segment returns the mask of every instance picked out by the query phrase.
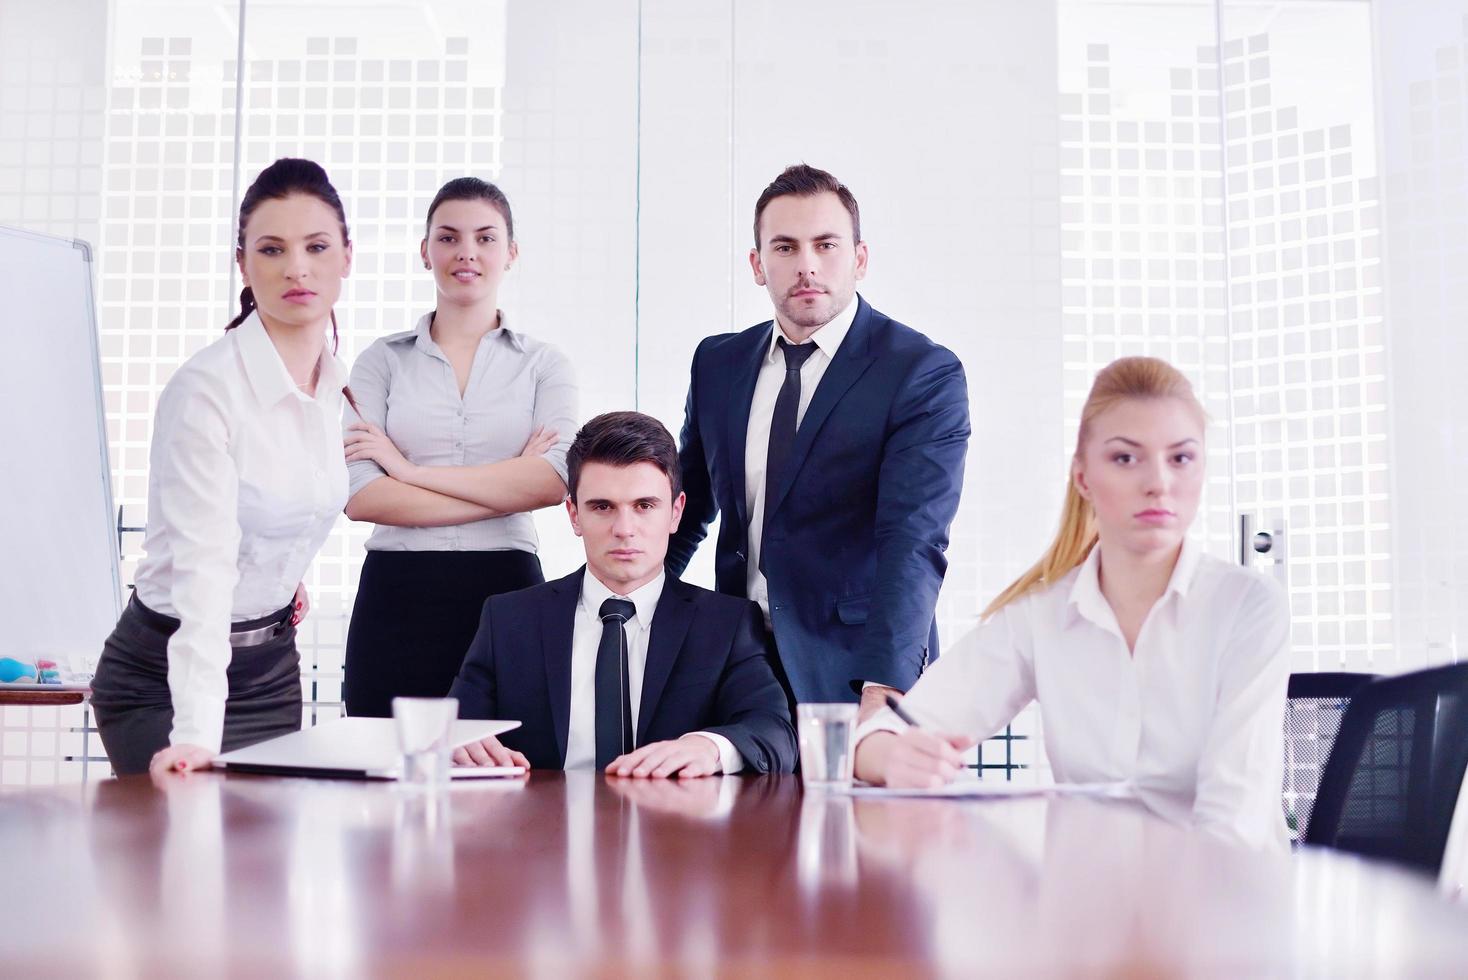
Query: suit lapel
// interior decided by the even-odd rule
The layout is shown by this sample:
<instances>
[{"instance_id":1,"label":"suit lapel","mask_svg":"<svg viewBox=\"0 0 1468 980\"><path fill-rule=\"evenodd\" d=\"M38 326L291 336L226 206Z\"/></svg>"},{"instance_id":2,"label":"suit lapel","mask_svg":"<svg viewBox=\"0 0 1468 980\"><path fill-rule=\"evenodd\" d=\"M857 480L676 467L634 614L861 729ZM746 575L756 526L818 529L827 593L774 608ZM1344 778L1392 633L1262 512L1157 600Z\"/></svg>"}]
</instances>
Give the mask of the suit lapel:
<instances>
[{"instance_id":1,"label":"suit lapel","mask_svg":"<svg viewBox=\"0 0 1468 980\"><path fill-rule=\"evenodd\" d=\"M648 728L653 717L669 676L681 650L695 613L693 589L669 575L655 611L644 669L642 689L639 706L636 742L638 746L645 744Z\"/></svg>"},{"instance_id":2,"label":"suit lapel","mask_svg":"<svg viewBox=\"0 0 1468 980\"><path fill-rule=\"evenodd\" d=\"M585 569L584 565L580 570L551 583L551 588L542 604L540 629L548 690L560 764L564 766L567 744L570 707L573 630Z\"/></svg>"},{"instance_id":3,"label":"suit lapel","mask_svg":"<svg viewBox=\"0 0 1468 980\"><path fill-rule=\"evenodd\" d=\"M741 360L734 366L735 374L729 390L728 421L728 443L729 461L740 528L748 527L749 518L746 502L745 471L745 458L750 406L763 357L768 347L774 324L772 320L763 331L757 332L758 342L752 350L745 351Z\"/></svg>"},{"instance_id":4,"label":"suit lapel","mask_svg":"<svg viewBox=\"0 0 1468 980\"><path fill-rule=\"evenodd\" d=\"M865 300L858 298L858 312L834 359L824 374L800 422L784 475L772 501L767 501L764 521L767 528L788 493L824 422L839 401L876 359L870 353L869 336L872 310Z\"/></svg>"}]
</instances>

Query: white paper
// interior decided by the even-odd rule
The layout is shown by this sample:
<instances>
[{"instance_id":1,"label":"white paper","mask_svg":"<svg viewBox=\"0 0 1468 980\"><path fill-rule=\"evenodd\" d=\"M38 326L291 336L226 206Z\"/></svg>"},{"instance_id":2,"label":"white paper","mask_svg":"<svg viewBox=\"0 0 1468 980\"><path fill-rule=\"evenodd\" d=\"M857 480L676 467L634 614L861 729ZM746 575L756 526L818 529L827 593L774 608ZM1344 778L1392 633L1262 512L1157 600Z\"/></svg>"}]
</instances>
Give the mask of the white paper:
<instances>
[{"instance_id":1,"label":"white paper","mask_svg":"<svg viewBox=\"0 0 1468 980\"><path fill-rule=\"evenodd\" d=\"M962 779L937 788L898 788L861 784L835 790L836 792L861 797L894 798L1009 798L1035 796L1084 796L1106 798L1128 798L1133 795L1127 783L1026 784L995 780Z\"/></svg>"}]
</instances>

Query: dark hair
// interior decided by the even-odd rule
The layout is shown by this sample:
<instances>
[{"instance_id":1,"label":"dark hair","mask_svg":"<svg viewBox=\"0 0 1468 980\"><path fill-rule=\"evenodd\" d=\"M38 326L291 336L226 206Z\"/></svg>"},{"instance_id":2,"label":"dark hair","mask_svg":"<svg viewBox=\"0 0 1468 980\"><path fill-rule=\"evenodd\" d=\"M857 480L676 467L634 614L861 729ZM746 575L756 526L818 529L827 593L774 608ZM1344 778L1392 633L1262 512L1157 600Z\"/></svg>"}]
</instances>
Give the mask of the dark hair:
<instances>
[{"instance_id":1,"label":"dark hair","mask_svg":"<svg viewBox=\"0 0 1468 980\"><path fill-rule=\"evenodd\" d=\"M762 215L770 201L778 197L791 195L806 197L828 192L836 194L841 203L850 214L853 230L853 244L862 241L861 234L859 208L856 199L850 190L829 172L802 163L789 166L764 189L756 203L754 215L754 235L756 251L761 247L760 226Z\"/></svg>"},{"instance_id":2,"label":"dark hair","mask_svg":"<svg viewBox=\"0 0 1468 980\"><path fill-rule=\"evenodd\" d=\"M472 200L483 200L495 207L502 215L506 223L506 235L511 242L514 238L512 213L507 197L497 185L472 176L452 179L441 187L429 206L425 223L425 235L431 232L433 214L440 205L449 201Z\"/></svg>"},{"instance_id":3,"label":"dark hair","mask_svg":"<svg viewBox=\"0 0 1468 980\"><path fill-rule=\"evenodd\" d=\"M681 471L676 443L663 424L650 416L634 411L621 411L602 414L590 420L581 427L567 453L568 489L571 501L575 502L581 467L589 461L622 467L645 462L654 464L666 474L669 479L672 499L681 492Z\"/></svg>"},{"instance_id":4,"label":"dark hair","mask_svg":"<svg viewBox=\"0 0 1468 980\"><path fill-rule=\"evenodd\" d=\"M342 202L323 168L313 161L295 158L281 158L263 170L246 191L241 201L238 223L237 259L242 255L245 245L245 231L249 218L261 203L297 195L314 197L334 210L339 221L343 245L350 244L349 231ZM236 328L257 308L252 289L246 285L240 293L241 312L224 327L226 331ZM340 344L334 309L331 313L333 354ZM349 387L343 387L343 393L354 411L359 410Z\"/></svg>"}]
</instances>

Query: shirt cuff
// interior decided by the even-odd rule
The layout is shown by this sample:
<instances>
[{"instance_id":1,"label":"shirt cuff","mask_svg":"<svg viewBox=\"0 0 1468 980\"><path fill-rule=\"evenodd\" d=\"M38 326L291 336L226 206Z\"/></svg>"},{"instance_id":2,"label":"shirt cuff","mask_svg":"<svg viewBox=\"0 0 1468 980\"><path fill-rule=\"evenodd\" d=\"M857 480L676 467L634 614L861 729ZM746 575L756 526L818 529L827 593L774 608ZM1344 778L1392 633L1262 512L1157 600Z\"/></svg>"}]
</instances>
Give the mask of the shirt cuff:
<instances>
[{"instance_id":1,"label":"shirt cuff","mask_svg":"<svg viewBox=\"0 0 1468 980\"><path fill-rule=\"evenodd\" d=\"M890 732L896 734L901 734L909 727L901 721L894 712L887 708L883 708L858 726L852 746L858 745L865 737L878 732Z\"/></svg>"},{"instance_id":2,"label":"shirt cuff","mask_svg":"<svg viewBox=\"0 0 1468 980\"><path fill-rule=\"evenodd\" d=\"M708 739L714 743L719 753L721 772L725 774L733 774L741 771L745 764L741 754L728 738L718 733L700 731L692 733Z\"/></svg>"},{"instance_id":3,"label":"shirt cuff","mask_svg":"<svg viewBox=\"0 0 1468 980\"><path fill-rule=\"evenodd\" d=\"M220 753L225 711L225 702L205 697L195 697L186 717L180 718L176 708L175 721L169 739L169 745L191 744L199 746L215 754Z\"/></svg>"}]
</instances>

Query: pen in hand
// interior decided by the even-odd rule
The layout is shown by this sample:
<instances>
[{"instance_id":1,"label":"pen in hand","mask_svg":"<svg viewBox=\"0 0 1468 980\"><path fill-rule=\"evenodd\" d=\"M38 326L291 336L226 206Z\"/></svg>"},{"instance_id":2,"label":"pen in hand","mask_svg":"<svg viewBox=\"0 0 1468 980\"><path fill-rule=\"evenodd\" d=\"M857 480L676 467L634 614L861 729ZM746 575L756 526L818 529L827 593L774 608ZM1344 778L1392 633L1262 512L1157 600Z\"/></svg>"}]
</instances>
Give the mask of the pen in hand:
<instances>
[{"instance_id":1,"label":"pen in hand","mask_svg":"<svg viewBox=\"0 0 1468 980\"><path fill-rule=\"evenodd\" d=\"M900 701L891 695L887 695L885 699L888 707L896 714L898 718L911 728L917 729L921 727L918 723L901 705ZM969 764L964 768L975 769L982 769L979 764Z\"/></svg>"},{"instance_id":2,"label":"pen in hand","mask_svg":"<svg viewBox=\"0 0 1468 980\"><path fill-rule=\"evenodd\" d=\"M889 694L885 697L886 704L897 716L898 718L911 728L918 728L922 727L918 723L901 705L900 701L896 698Z\"/></svg>"}]
</instances>

